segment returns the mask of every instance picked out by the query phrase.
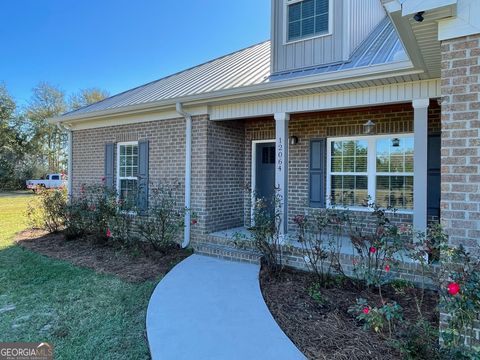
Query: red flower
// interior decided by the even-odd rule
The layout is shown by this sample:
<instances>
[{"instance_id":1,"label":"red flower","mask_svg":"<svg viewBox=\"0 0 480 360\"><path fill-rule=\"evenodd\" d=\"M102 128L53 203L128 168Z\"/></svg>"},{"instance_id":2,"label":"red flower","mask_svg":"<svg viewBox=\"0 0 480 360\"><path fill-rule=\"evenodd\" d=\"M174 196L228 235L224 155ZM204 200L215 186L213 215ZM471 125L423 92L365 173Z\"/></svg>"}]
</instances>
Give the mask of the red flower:
<instances>
[{"instance_id":1,"label":"red flower","mask_svg":"<svg viewBox=\"0 0 480 360\"><path fill-rule=\"evenodd\" d=\"M297 215L293 218L293 222L298 225L300 225L304 223L305 219L306 218L302 215Z\"/></svg>"},{"instance_id":2,"label":"red flower","mask_svg":"<svg viewBox=\"0 0 480 360\"><path fill-rule=\"evenodd\" d=\"M453 282L448 285L448 291L450 295L455 295L459 293L460 291L460 285L457 283Z\"/></svg>"},{"instance_id":3,"label":"red flower","mask_svg":"<svg viewBox=\"0 0 480 360\"><path fill-rule=\"evenodd\" d=\"M107 229L106 236L108 238L110 238L112 235L110 229Z\"/></svg>"},{"instance_id":4,"label":"red flower","mask_svg":"<svg viewBox=\"0 0 480 360\"><path fill-rule=\"evenodd\" d=\"M371 251L369 252L373 254L376 253L377 249L376 248L372 246L373 247L370 247L369 251Z\"/></svg>"},{"instance_id":5,"label":"red flower","mask_svg":"<svg viewBox=\"0 0 480 360\"><path fill-rule=\"evenodd\" d=\"M364 314L368 315L370 311L369 307L364 307L362 311L363 311Z\"/></svg>"},{"instance_id":6,"label":"red flower","mask_svg":"<svg viewBox=\"0 0 480 360\"><path fill-rule=\"evenodd\" d=\"M192 219L191 221L191 225L196 225L198 223L197 219Z\"/></svg>"},{"instance_id":7,"label":"red flower","mask_svg":"<svg viewBox=\"0 0 480 360\"><path fill-rule=\"evenodd\" d=\"M386 272L389 272L390 270L390 265L387 264L384 269L385 269Z\"/></svg>"}]
</instances>

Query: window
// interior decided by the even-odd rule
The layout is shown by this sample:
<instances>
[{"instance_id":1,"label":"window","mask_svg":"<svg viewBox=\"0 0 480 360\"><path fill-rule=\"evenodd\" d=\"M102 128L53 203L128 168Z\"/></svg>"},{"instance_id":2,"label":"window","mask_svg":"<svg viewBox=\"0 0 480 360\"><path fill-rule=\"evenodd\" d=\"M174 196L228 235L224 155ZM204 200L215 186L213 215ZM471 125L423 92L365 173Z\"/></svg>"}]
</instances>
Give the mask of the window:
<instances>
[{"instance_id":1,"label":"window","mask_svg":"<svg viewBox=\"0 0 480 360\"><path fill-rule=\"evenodd\" d=\"M352 207L359 207L367 205L369 199L382 207L390 207L401 210L413 210L413 158L414 144L412 135L390 135L388 136L368 136L355 138L333 139L328 139L328 160L327 191L331 205L336 205Z\"/></svg>"},{"instance_id":2,"label":"window","mask_svg":"<svg viewBox=\"0 0 480 360\"><path fill-rule=\"evenodd\" d=\"M413 138L387 138L377 140L376 147L376 203L383 207L391 207L401 209L413 209Z\"/></svg>"},{"instance_id":3,"label":"window","mask_svg":"<svg viewBox=\"0 0 480 360\"><path fill-rule=\"evenodd\" d=\"M52 175L51 178L51 180L60 180L60 179L59 175Z\"/></svg>"},{"instance_id":4,"label":"window","mask_svg":"<svg viewBox=\"0 0 480 360\"><path fill-rule=\"evenodd\" d=\"M329 0L287 0L287 41L293 41L314 36L317 35L329 33Z\"/></svg>"},{"instance_id":5,"label":"window","mask_svg":"<svg viewBox=\"0 0 480 360\"><path fill-rule=\"evenodd\" d=\"M119 196L119 200L121 200L121 207L126 210L134 208L137 204L138 174L138 143L134 142L130 143L118 143L118 156L117 189Z\"/></svg>"}]
</instances>

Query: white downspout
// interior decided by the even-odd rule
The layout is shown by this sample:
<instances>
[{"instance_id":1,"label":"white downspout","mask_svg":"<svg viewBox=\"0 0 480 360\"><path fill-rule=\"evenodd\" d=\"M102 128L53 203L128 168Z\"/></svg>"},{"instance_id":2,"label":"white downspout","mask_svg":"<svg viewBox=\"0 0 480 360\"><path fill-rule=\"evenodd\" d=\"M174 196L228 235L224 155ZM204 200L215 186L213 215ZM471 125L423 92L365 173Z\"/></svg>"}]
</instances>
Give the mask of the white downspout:
<instances>
[{"instance_id":1,"label":"white downspout","mask_svg":"<svg viewBox=\"0 0 480 360\"><path fill-rule=\"evenodd\" d=\"M182 245L183 249L184 248L188 247L190 243L191 221L191 184L192 152L192 119L191 114L184 111L181 103L176 103L176 112L185 118L185 137L186 141L185 156L185 213L184 239Z\"/></svg>"},{"instance_id":2,"label":"white downspout","mask_svg":"<svg viewBox=\"0 0 480 360\"><path fill-rule=\"evenodd\" d=\"M72 130L69 128L60 123L57 123L58 128L62 131L66 132L67 134L67 188L67 192L68 202L70 203L72 198L73 192L73 184L72 167L73 161L72 156L73 152L72 145Z\"/></svg>"}]
</instances>

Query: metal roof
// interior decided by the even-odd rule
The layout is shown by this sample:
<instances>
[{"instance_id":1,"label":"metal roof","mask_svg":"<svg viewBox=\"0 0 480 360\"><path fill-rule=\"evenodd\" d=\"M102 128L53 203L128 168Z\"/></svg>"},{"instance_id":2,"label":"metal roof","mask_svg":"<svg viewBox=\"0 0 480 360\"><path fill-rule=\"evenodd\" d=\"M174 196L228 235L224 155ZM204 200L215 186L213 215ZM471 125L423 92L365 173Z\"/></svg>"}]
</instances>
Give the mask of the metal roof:
<instances>
[{"instance_id":1,"label":"metal roof","mask_svg":"<svg viewBox=\"0 0 480 360\"><path fill-rule=\"evenodd\" d=\"M101 101L65 114L69 116L81 116L88 113L150 103L160 101L173 100L187 96L210 93L218 91L244 87L282 80L286 80L303 76L331 73L343 70L347 70L406 60L407 56L395 29L387 16L374 30L352 55L348 61L329 65L274 74L270 74L270 62L271 50L270 41L266 41L224 56L138 87L113 96Z\"/></svg>"}]
</instances>

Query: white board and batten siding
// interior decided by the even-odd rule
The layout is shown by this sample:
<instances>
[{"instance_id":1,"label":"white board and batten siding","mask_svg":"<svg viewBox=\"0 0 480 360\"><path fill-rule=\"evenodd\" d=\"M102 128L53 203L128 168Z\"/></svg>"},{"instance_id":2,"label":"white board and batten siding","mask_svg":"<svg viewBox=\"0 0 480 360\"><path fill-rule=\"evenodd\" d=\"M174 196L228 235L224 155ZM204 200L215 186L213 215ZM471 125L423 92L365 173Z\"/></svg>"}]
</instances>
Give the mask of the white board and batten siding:
<instances>
[{"instance_id":1,"label":"white board and batten siding","mask_svg":"<svg viewBox=\"0 0 480 360\"><path fill-rule=\"evenodd\" d=\"M287 22L287 13L286 0L273 0L272 37L272 72L280 72L338 62L343 60L342 35L343 37L343 0L334 0L330 7L331 13L330 17L332 35L317 36L309 39L287 42L286 26Z\"/></svg>"},{"instance_id":2,"label":"white board and batten siding","mask_svg":"<svg viewBox=\"0 0 480 360\"><path fill-rule=\"evenodd\" d=\"M439 79L418 81L339 91L319 93L315 94L263 100L240 103L219 105L213 105L209 107L210 120L221 120L268 116L281 112L294 113L340 109L358 107L410 102L416 99L433 98L440 98L441 96Z\"/></svg>"},{"instance_id":3,"label":"white board and batten siding","mask_svg":"<svg viewBox=\"0 0 480 360\"><path fill-rule=\"evenodd\" d=\"M352 53L367 37L386 15L382 5L379 0L330 0L329 11L330 30L329 34L288 42L287 37L287 0L272 0L272 58L272 73L276 73L340 62L348 60Z\"/></svg>"},{"instance_id":4,"label":"white board and batten siding","mask_svg":"<svg viewBox=\"0 0 480 360\"><path fill-rule=\"evenodd\" d=\"M350 30L355 30L346 32L346 36L350 36L349 43L350 52L353 52L367 37L372 31L387 15L380 1L378 0L345 0L349 15L349 22Z\"/></svg>"}]
</instances>

